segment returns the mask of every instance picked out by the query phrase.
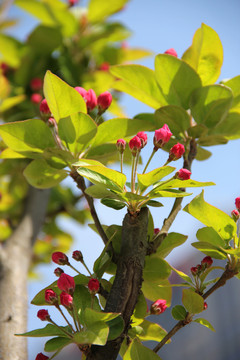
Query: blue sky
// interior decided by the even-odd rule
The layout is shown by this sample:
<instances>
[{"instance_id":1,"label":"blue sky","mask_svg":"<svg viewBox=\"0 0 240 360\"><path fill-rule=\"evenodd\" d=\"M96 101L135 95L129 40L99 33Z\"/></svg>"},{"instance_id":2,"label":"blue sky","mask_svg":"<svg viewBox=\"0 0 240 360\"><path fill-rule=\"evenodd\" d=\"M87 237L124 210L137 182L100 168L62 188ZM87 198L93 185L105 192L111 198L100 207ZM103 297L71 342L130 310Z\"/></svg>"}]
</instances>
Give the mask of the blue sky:
<instances>
[{"instance_id":1,"label":"blue sky","mask_svg":"<svg viewBox=\"0 0 240 360\"><path fill-rule=\"evenodd\" d=\"M126 24L134 33L128 41L130 46L147 48L156 54L163 52L170 47L174 47L180 57L190 45L195 31L200 27L202 22L210 26L218 33L223 44L224 52L224 60L220 80L233 77L240 74L240 23L239 19L240 7L239 0L218 1L214 0L147 0L132 0L127 5L125 9L113 18ZM224 145L207 148L214 153L211 158L203 162L194 162L192 172L192 178L201 181L214 181L217 186L205 189L205 199L210 203L229 213L234 207L234 199L240 195L240 188L239 184L240 172L239 160L240 140L236 140ZM87 263L91 267L95 258L100 253L102 246L101 240L86 226L80 228L63 219L61 223L63 227L74 235L76 240L73 250L79 248L83 253ZM172 263L182 263L191 250L190 242L195 241L194 231L202 225L182 211L172 229L173 230L190 236L186 245L180 251L175 250L169 258ZM151 112L152 110L143 104L127 95L124 95L121 101L130 117L141 112ZM115 212L98 203L97 208L100 212L100 216L103 223L108 224L115 223L120 224L126 210ZM52 274L55 266L39 267L43 272L42 282L30 283L29 290L30 299L42 287L55 280ZM164 200L165 207L153 211L156 227L160 227L172 204L172 200ZM35 22L23 16L17 32L21 38L25 37ZM29 328L33 329L37 326L41 327L42 323L35 321L37 309L30 305L29 315L30 313ZM166 159L166 153L158 151L150 167L162 166ZM36 353L34 346L40 343L39 339L30 341L30 348L29 359L33 359ZM153 69L154 57L139 62ZM145 161L153 147L149 144L143 151L143 157ZM12 6L11 15L24 14ZM180 169L182 163L179 161L174 164ZM153 134L149 134L149 143L152 141ZM193 194L197 194L201 191L197 189ZM185 199L185 204L191 199ZM79 2L85 4L84 0Z\"/></svg>"}]
</instances>

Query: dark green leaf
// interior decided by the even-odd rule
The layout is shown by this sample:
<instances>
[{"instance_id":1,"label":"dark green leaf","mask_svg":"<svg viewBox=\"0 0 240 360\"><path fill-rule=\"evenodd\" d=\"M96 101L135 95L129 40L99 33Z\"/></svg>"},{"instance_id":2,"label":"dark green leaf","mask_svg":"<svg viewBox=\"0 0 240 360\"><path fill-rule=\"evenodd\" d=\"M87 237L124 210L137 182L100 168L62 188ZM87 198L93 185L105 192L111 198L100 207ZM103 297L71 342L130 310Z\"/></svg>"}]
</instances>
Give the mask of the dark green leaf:
<instances>
[{"instance_id":1,"label":"dark green leaf","mask_svg":"<svg viewBox=\"0 0 240 360\"><path fill-rule=\"evenodd\" d=\"M167 124L173 133L175 135L179 136L180 133L184 133L185 130L189 128L191 121L190 115L189 115L187 111L182 108L182 107L174 105L170 105L168 106L164 106L159 109L155 112L155 118L156 124L159 128L163 126L165 124Z\"/></svg>"},{"instance_id":2,"label":"dark green leaf","mask_svg":"<svg viewBox=\"0 0 240 360\"><path fill-rule=\"evenodd\" d=\"M106 206L112 208L116 210L119 210L125 207L126 205L125 203L119 200L106 198L102 198L104 199L101 199L101 203Z\"/></svg>"},{"instance_id":3,"label":"dark green leaf","mask_svg":"<svg viewBox=\"0 0 240 360\"><path fill-rule=\"evenodd\" d=\"M44 350L48 352L52 352L58 350L59 350L72 343L74 341L68 338L60 337L55 337L57 338L53 338L47 341L45 345Z\"/></svg>"},{"instance_id":4,"label":"dark green leaf","mask_svg":"<svg viewBox=\"0 0 240 360\"><path fill-rule=\"evenodd\" d=\"M68 336L60 329L62 329L67 332L72 333L70 328L68 327L70 326L61 327L63 326L57 327L52 324L48 324L43 328L34 330L21 334L15 334L18 336L37 337L43 337L58 336L62 336L66 338ZM70 339L68 338L67 338L68 340Z\"/></svg>"},{"instance_id":5,"label":"dark green leaf","mask_svg":"<svg viewBox=\"0 0 240 360\"><path fill-rule=\"evenodd\" d=\"M163 258L164 258L176 247L181 245L187 240L187 236L177 233L172 232L174 233L169 233L165 239L163 240L158 248L157 253L157 255Z\"/></svg>"},{"instance_id":6,"label":"dark green leaf","mask_svg":"<svg viewBox=\"0 0 240 360\"><path fill-rule=\"evenodd\" d=\"M172 311L172 315L174 319L179 321L180 320L184 320L187 314L187 313L186 309L182 306L181 305L177 305L173 307Z\"/></svg>"}]
</instances>

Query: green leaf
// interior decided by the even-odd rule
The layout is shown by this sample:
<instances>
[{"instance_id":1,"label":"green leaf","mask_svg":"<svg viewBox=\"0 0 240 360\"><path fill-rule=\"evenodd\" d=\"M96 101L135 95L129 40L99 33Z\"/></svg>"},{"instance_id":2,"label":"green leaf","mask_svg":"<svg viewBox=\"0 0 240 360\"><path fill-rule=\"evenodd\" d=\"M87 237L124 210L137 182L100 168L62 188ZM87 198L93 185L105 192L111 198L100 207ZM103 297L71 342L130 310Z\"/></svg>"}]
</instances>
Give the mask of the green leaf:
<instances>
[{"instance_id":1,"label":"green leaf","mask_svg":"<svg viewBox=\"0 0 240 360\"><path fill-rule=\"evenodd\" d=\"M87 344L104 345L106 344L109 332L109 328L108 325L103 322L96 322L89 326L88 326L87 330L75 333L73 338L75 343L80 344Z\"/></svg>"},{"instance_id":2,"label":"green leaf","mask_svg":"<svg viewBox=\"0 0 240 360\"><path fill-rule=\"evenodd\" d=\"M186 51L183 55L182 59L195 69L199 75L202 81L203 85L215 83L218 78L220 74L221 68L223 61L223 50L221 42L219 37L217 33L210 27L204 24L199 28L195 33L192 44Z\"/></svg>"},{"instance_id":3,"label":"green leaf","mask_svg":"<svg viewBox=\"0 0 240 360\"><path fill-rule=\"evenodd\" d=\"M172 105L177 105L185 109L189 109L189 103L190 97L193 91L201 86L201 81L197 73L185 62L173 56L164 54L158 54L155 59L155 70L156 78L162 92L166 100L167 104Z\"/></svg>"},{"instance_id":4,"label":"green leaf","mask_svg":"<svg viewBox=\"0 0 240 360\"><path fill-rule=\"evenodd\" d=\"M102 198L104 199L101 199L101 203L106 206L112 208L116 210L119 210L123 209L126 205L125 203L119 200L106 198Z\"/></svg>"},{"instance_id":5,"label":"green leaf","mask_svg":"<svg viewBox=\"0 0 240 360\"><path fill-rule=\"evenodd\" d=\"M133 327L140 324L147 315L147 303L145 298L143 294L141 292L138 297L137 303L134 310L133 314L131 318L132 325Z\"/></svg>"},{"instance_id":6,"label":"green leaf","mask_svg":"<svg viewBox=\"0 0 240 360\"><path fill-rule=\"evenodd\" d=\"M223 239L227 240L231 240L236 232L236 224L232 218L228 215L219 209L205 202L203 195L205 193L203 192L193 199L183 210L187 212L196 218L200 221L205 225L213 228Z\"/></svg>"},{"instance_id":7,"label":"green leaf","mask_svg":"<svg viewBox=\"0 0 240 360\"><path fill-rule=\"evenodd\" d=\"M41 120L35 119L31 119L33 120L28 120L9 123L0 125L0 134L3 140L10 149L17 152L29 154L34 153L42 153L46 148L51 147L55 147L55 143L51 131L47 125Z\"/></svg>"},{"instance_id":8,"label":"green leaf","mask_svg":"<svg viewBox=\"0 0 240 360\"><path fill-rule=\"evenodd\" d=\"M94 198L101 199L105 198L112 199L120 200L122 199L120 195L120 192L119 194L112 191L106 189L105 185L98 184L96 185L92 185L88 187L85 191L87 194Z\"/></svg>"},{"instance_id":9,"label":"green leaf","mask_svg":"<svg viewBox=\"0 0 240 360\"><path fill-rule=\"evenodd\" d=\"M123 358L123 360L147 360L145 359L152 360L161 360L159 356L154 352L148 348L142 345L138 340L134 339L131 343L124 355Z\"/></svg>"},{"instance_id":10,"label":"green leaf","mask_svg":"<svg viewBox=\"0 0 240 360\"><path fill-rule=\"evenodd\" d=\"M162 207L163 205L163 204L157 201L153 200L150 200L148 201L144 204L150 206L155 207Z\"/></svg>"},{"instance_id":11,"label":"green leaf","mask_svg":"<svg viewBox=\"0 0 240 360\"><path fill-rule=\"evenodd\" d=\"M156 341L160 342L163 339L167 333L159 324L153 323L147 320L144 320L130 331L129 334L130 336L136 334L138 338L142 341Z\"/></svg>"},{"instance_id":12,"label":"green leaf","mask_svg":"<svg viewBox=\"0 0 240 360\"><path fill-rule=\"evenodd\" d=\"M52 352L58 350L59 350L72 343L73 341L74 340L64 337L55 337L57 338L53 338L47 341L45 344L44 350L48 352Z\"/></svg>"},{"instance_id":13,"label":"green leaf","mask_svg":"<svg viewBox=\"0 0 240 360\"><path fill-rule=\"evenodd\" d=\"M224 144L228 143L228 139L226 137L219 135L209 135L211 136L200 137L198 141L198 144L202 146L211 146Z\"/></svg>"},{"instance_id":14,"label":"green leaf","mask_svg":"<svg viewBox=\"0 0 240 360\"><path fill-rule=\"evenodd\" d=\"M16 334L17 336L36 337L43 337L58 336L62 336L66 338L67 336L61 329L71 334L71 330L69 326L61 327L63 326L57 327L52 324L47 324L44 328L38 329L23 333L24 334Z\"/></svg>"},{"instance_id":15,"label":"green leaf","mask_svg":"<svg viewBox=\"0 0 240 360\"><path fill-rule=\"evenodd\" d=\"M61 45L62 41L62 37L61 33L58 28L55 28L51 26L38 25L28 37L28 44L32 49L35 52L42 55L42 54L47 55L53 52L57 47ZM48 41L45 40L48 39Z\"/></svg>"},{"instance_id":16,"label":"green leaf","mask_svg":"<svg viewBox=\"0 0 240 360\"><path fill-rule=\"evenodd\" d=\"M156 299L165 299L167 302L167 306L170 306L171 303L172 291L171 287L168 280L160 280L162 281L157 284L148 281L144 281L143 284L142 289L144 296L148 299L152 301L156 301Z\"/></svg>"},{"instance_id":17,"label":"green leaf","mask_svg":"<svg viewBox=\"0 0 240 360\"><path fill-rule=\"evenodd\" d=\"M161 189L155 188L157 189L153 189L150 193L149 191L149 195L151 198L164 197L171 197L175 198L179 197L183 197L187 196L192 195L192 193L188 193L184 191L172 189ZM184 182L188 180L182 180Z\"/></svg>"},{"instance_id":18,"label":"green leaf","mask_svg":"<svg viewBox=\"0 0 240 360\"><path fill-rule=\"evenodd\" d=\"M239 111L240 109L240 75L226 81L222 81L221 83L231 89L233 93L233 101L231 109L231 111L235 110Z\"/></svg>"},{"instance_id":19,"label":"green leaf","mask_svg":"<svg viewBox=\"0 0 240 360\"><path fill-rule=\"evenodd\" d=\"M26 96L22 94L22 95L13 96L5 99L3 100L1 100L0 109L0 111L1 113L6 111L17 105L21 103L25 100Z\"/></svg>"},{"instance_id":20,"label":"green leaf","mask_svg":"<svg viewBox=\"0 0 240 360\"><path fill-rule=\"evenodd\" d=\"M183 304L186 309L190 314L194 314L202 312L204 308L204 301L202 297L203 296L201 296L190 289L183 289L182 294L182 300Z\"/></svg>"},{"instance_id":21,"label":"green leaf","mask_svg":"<svg viewBox=\"0 0 240 360\"><path fill-rule=\"evenodd\" d=\"M192 284L192 281L190 277L181 271L176 269L173 267L171 267L174 272L178 274L176 275L178 275L185 281L190 284Z\"/></svg>"},{"instance_id":22,"label":"green leaf","mask_svg":"<svg viewBox=\"0 0 240 360\"><path fill-rule=\"evenodd\" d=\"M215 332L215 329L214 328L209 321L203 318L197 318L199 319L195 319L192 321L200 324L208 328L214 332Z\"/></svg>"},{"instance_id":23,"label":"green leaf","mask_svg":"<svg viewBox=\"0 0 240 360\"><path fill-rule=\"evenodd\" d=\"M65 118L72 114L80 112L87 113L86 104L83 98L77 91L62 80L57 76L52 73L48 70L45 76L44 81L44 94L47 101L49 107L57 123L61 118Z\"/></svg>"},{"instance_id":24,"label":"green leaf","mask_svg":"<svg viewBox=\"0 0 240 360\"><path fill-rule=\"evenodd\" d=\"M199 146L198 145L197 150L196 160L201 161L208 159L212 154L211 152Z\"/></svg>"},{"instance_id":25,"label":"green leaf","mask_svg":"<svg viewBox=\"0 0 240 360\"><path fill-rule=\"evenodd\" d=\"M107 17L121 10L128 1L129 0L108 0L108 2L103 2L100 0L90 0L89 4L88 15L88 21L93 22L100 22L102 21Z\"/></svg>"},{"instance_id":26,"label":"green leaf","mask_svg":"<svg viewBox=\"0 0 240 360\"><path fill-rule=\"evenodd\" d=\"M162 189L179 188L189 188L196 187L211 186L216 184L212 182L199 182L191 179L187 180L173 179L172 180L168 180L170 181L156 183L154 188L154 192L157 191L161 191Z\"/></svg>"},{"instance_id":27,"label":"green leaf","mask_svg":"<svg viewBox=\"0 0 240 360\"><path fill-rule=\"evenodd\" d=\"M84 313L84 317L85 323L87 326L88 327L93 325L94 323L99 322L107 322L119 317L120 313L109 313L96 311L90 308L86 308Z\"/></svg>"},{"instance_id":28,"label":"green leaf","mask_svg":"<svg viewBox=\"0 0 240 360\"><path fill-rule=\"evenodd\" d=\"M219 246L224 248L226 247L226 243L221 237L218 233L219 232L215 231L212 227L205 227L200 229L199 229L196 234L198 240L202 242L207 242L212 244L216 246Z\"/></svg>"},{"instance_id":29,"label":"green leaf","mask_svg":"<svg viewBox=\"0 0 240 360\"><path fill-rule=\"evenodd\" d=\"M65 118L60 118L58 125L59 135L61 139L65 144L70 151L76 156L82 152L88 145L92 139L93 139L97 132L97 126L96 124L89 115L82 113L77 113L72 115Z\"/></svg>"},{"instance_id":30,"label":"green leaf","mask_svg":"<svg viewBox=\"0 0 240 360\"><path fill-rule=\"evenodd\" d=\"M186 309L182 306L181 305L177 305L172 308L172 315L174 319L179 321L180 320L184 320L187 314L187 313Z\"/></svg>"},{"instance_id":31,"label":"green leaf","mask_svg":"<svg viewBox=\"0 0 240 360\"><path fill-rule=\"evenodd\" d=\"M222 85L210 85L198 89L194 91L191 97L190 102L190 109L195 121L199 124L203 124L209 128L214 128L217 124L222 122L227 115L232 103L233 97L231 89Z\"/></svg>"},{"instance_id":32,"label":"green leaf","mask_svg":"<svg viewBox=\"0 0 240 360\"><path fill-rule=\"evenodd\" d=\"M240 120L240 109L238 109L238 112L232 112L228 113L227 117L213 129L212 129L210 133L221 135L227 138L228 139L232 140L240 138L240 126L239 128Z\"/></svg>"},{"instance_id":33,"label":"green leaf","mask_svg":"<svg viewBox=\"0 0 240 360\"><path fill-rule=\"evenodd\" d=\"M169 264L167 262L156 255L146 256L145 264L143 272L143 276L144 280L145 281L158 284L163 280L168 278L170 276L171 272L171 268Z\"/></svg>"},{"instance_id":34,"label":"green leaf","mask_svg":"<svg viewBox=\"0 0 240 360\"><path fill-rule=\"evenodd\" d=\"M162 127L165 124L167 124L171 130L175 135L179 136L179 134L184 132L187 128L188 129L191 123L191 119L189 113L181 107L180 106L172 105L167 105L169 106L164 106L159 109L155 112L155 120L158 127Z\"/></svg>"},{"instance_id":35,"label":"green leaf","mask_svg":"<svg viewBox=\"0 0 240 360\"><path fill-rule=\"evenodd\" d=\"M119 66L111 66L110 72L119 79L114 85L114 88L117 90L122 91L132 96L151 107L157 110L160 106L167 105L167 103L158 86L153 70L143 66L139 65L121 65Z\"/></svg>"},{"instance_id":36,"label":"green leaf","mask_svg":"<svg viewBox=\"0 0 240 360\"><path fill-rule=\"evenodd\" d=\"M110 169L104 166L90 166L86 167L81 167L77 169L77 172L81 175L85 177L93 183L95 184L99 184L104 185L108 188L112 190L118 191L122 191L124 186L126 182L126 176L123 174L119 172L112 169Z\"/></svg>"},{"instance_id":37,"label":"green leaf","mask_svg":"<svg viewBox=\"0 0 240 360\"><path fill-rule=\"evenodd\" d=\"M177 233L172 232L174 233L169 233L161 243L157 250L157 251L156 255L161 257L164 258L176 247L180 246L181 245L187 240L187 236Z\"/></svg>"},{"instance_id":38,"label":"green leaf","mask_svg":"<svg viewBox=\"0 0 240 360\"><path fill-rule=\"evenodd\" d=\"M208 129L205 125L201 124L197 124L187 129L188 135L194 138L199 138L207 134L208 133Z\"/></svg>"},{"instance_id":39,"label":"green leaf","mask_svg":"<svg viewBox=\"0 0 240 360\"><path fill-rule=\"evenodd\" d=\"M141 190L145 189L147 188L171 173L175 170L175 168L170 166L164 166L159 168L158 168L148 173L144 174L137 174L138 180Z\"/></svg>"},{"instance_id":40,"label":"green leaf","mask_svg":"<svg viewBox=\"0 0 240 360\"><path fill-rule=\"evenodd\" d=\"M92 298L91 295L86 287L82 285L76 285L73 297L75 307L77 312L80 317L80 322L84 324L85 319L84 315L85 309L90 307L92 302ZM97 297L96 296L94 297L93 308L94 310L99 311L101 310L98 301Z\"/></svg>"},{"instance_id":41,"label":"green leaf","mask_svg":"<svg viewBox=\"0 0 240 360\"><path fill-rule=\"evenodd\" d=\"M114 118L102 123L98 127L97 134L92 145L94 147L98 146L98 145L106 143L115 142L120 138L125 138L131 136L135 134L139 131L149 131L154 129L155 127L154 123L150 122L146 122L145 120L121 118Z\"/></svg>"},{"instance_id":42,"label":"green leaf","mask_svg":"<svg viewBox=\"0 0 240 360\"><path fill-rule=\"evenodd\" d=\"M115 339L119 336L120 336L124 329L124 322L122 318L123 317L118 316L118 317L111 320L107 322L108 327L109 325L109 329L108 342L109 340L113 340Z\"/></svg>"},{"instance_id":43,"label":"green leaf","mask_svg":"<svg viewBox=\"0 0 240 360\"><path fill-rule=\"evenodd\" d=\"M14 68L19 66L23 48L24 48L23 44L21 42L14 38L5 34L1 33L0 36L0 46L2 59L1 60L5 61L8 65L13 67Z\"/></svg>"},{"instance_id":44,"label":"green leaf","mask_svg":"<svg viewBox=\"0 0 240 360\"><path fill-rule=\"evenodd\" d=\"M200 251L207 255L217 259L223 259L227 258L227 254L224 251L224 250L219 247L207 242L203 242L201 241L199 242L195 242L191 244L192 246L196 248Z\"/></svg>"},{"instance_id":45,"label":"green leaf","mask_svg":"<svg viewBox=\"0 0 240 360\"><path fill-rule=\"evenodd\" d=\"M50 188L57 185L59 183L65 178L67 177L67 175L66 171L62 170L58 170L48 165L46 161L41 159L36 159L38 160L33 160L25 169L23 173L29 184L37 188L43 189Z\"/></svg>"}]
</instances>

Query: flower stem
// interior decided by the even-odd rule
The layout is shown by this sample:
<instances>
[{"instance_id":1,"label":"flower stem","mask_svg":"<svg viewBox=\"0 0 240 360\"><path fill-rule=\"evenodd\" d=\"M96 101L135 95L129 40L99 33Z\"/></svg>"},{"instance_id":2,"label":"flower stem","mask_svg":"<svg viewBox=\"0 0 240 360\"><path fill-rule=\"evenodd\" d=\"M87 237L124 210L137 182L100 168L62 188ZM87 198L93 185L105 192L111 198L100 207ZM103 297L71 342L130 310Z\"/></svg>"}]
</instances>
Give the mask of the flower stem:
<instances>
[{"instance_id":1,"label":"flower stem","mask_svg":"<svg viewBox=\"0 0 240 360\"><path fill-rule=\"evenodd\" d=\"M69 333L63 329L58 325L51 319L48 321L50 322L63 332L64 334L71 338L73 338L73 336Z\"/></svg>"},{"instance_id":2,"label":"flower stem","mask_svg":"<svg viewBox=\"0 0 240 360\"><path fill-rule=\"evenodd\" d=\"M84 261L82 261L82 263L85 268L89 274L91 277L92 275L92 274Z\"/></svg>"},{"instance_id":3,"label":"flower stem","mask_svg":"<svg viewBox=\"0 0 240 360\"><path fill-rule=\"evenodd\" d=\"M70 267L76 272L81 275L81 273L73 266L69 263L68 266Z\"/></svg>"},{"instance_id":4,"label":"flower stem","mask_svg":"<svg viewBox=\"0 0 240 360\"><path fill-rule=\"evenodd\" d=\"M142 174L144 174L146 171L154 155L157 150L154 149L156 148L154 148L151 154L145 167Z\"/></svg>"},{"instance_id":5,"label":"flower stem","mask_svg":"<svg viewBox=\"0 0 240 360\"><path fill-rule=\"evenodd\" d=\"M123 153L120 153L120 168L122 174L123 172Z\"/></svg>"},{"instance_id":6,"label":"flower stem","mask_svg":"<svg viewBox=\"0 0 240 360\"><path fill-rule=\"evenodd\" d=\"M135 164L136 156L132 156L132 163L131 178L131 190L134 194L135 190L134 176L134 172Z\"/></svg>"},{"instance_id":7,"label":"flower stem","mask_svg":"<svg viewBox=\"0 0 240 360\"><path fill-rule=\"evenodd\" d=\"M136 177L138 162L139 160L140 150L139 150L136 155L134 170L133 175L134 191L135 193L135 187ZM138 186L137 189L138 191Z\"/></svg>"},{"instance_id":8,"label":"flower stem","mask_svg":"<svg viewBox=\"0 0 240 360\"><path fill-rule=\"evenodd\" d=\"M72 330L73 331L74 331L72 326L64 314L59 305L55 305L56 307L59 311L65 320Z\"/></svg>"}]
</instances>

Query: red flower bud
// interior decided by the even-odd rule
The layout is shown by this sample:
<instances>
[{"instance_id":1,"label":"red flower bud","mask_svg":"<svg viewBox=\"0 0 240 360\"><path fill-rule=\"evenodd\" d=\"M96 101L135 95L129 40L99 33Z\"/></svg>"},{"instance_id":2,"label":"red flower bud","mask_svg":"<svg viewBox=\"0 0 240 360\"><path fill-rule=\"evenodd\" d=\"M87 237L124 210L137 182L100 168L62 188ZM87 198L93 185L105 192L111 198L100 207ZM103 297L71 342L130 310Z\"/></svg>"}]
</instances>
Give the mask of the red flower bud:
<instances>
[{"instance_id":1,"label":"red flower bud","mask_svg":"<svg viewBox=\"0 0 240 360\"><path fill-rule=\"evenodd\" d=\"M79 0L68 0L68 3L70 7L71 7L77 4Z\"/></svg>"},{"instance_id":2,"label":"red flower bud","mask_svg":"<svg viewBox=\"0 0 240 360\"><path fill-rule=\"evenodd\" d=\"M158 300L154 302L151 306L150 313L156 315L158 315L164 312L167 308L166 304L166 300L160 299L158 299Z\"/></svg>"},{"instance_id":3,"label":"red flower bud","mask_svg":"<svg viewBox=\"0 0 240 360\"><path fill-rule=\"evenodd\" d=\"M193 276L197 276L198 272L198 267L191 267L191 269L190 269Z\"/></svg>"},{"instance_id":4,"label":"red flower bud","mask_svg":"<svg viewBox=\"0 0 240 360\"><path fill-rule=\"evenodd\" d=\"M134 136L129 142L129 147L131 151L133 156L136 156L137 152L141 149L142 145L140 138L138 136Z\"/></svg>"},{"instance_id":5,"label":"red flower bud","mask_svg":"<svg viewBox=\"0 0 240 360\"><path fill-rule=\"evenodd\" d=\"M123 153L126 147L126 141L123 139L118 139L116 145L116 146L118 150L121 154Z\"/></svg>"},{"instance_id":6,"label":"red flower bud","mask_svg":"<svg viewBox=\"0 0 240 360\"><path fill-rule=\"evenodd\" d=\"M174 48L171 48L167 50L163 53L166 54L171 55L175 57L178 57L177 53Z\"/></svg>"},{"instance_id":7,"label":"red flower bud","mask_svg":"<svg viewBox=\"0 0 240 360\"><path fill-rule=\"evenodd\" d=\"M97 99L97 102L100 112L103 112L108 109L112 102L112 96L110 92L107 91L100 94Z\"/></svg>"},{"instance_id":8,"label":"red flower bud","mask_svg":"<svg viewBox=\"0 0 240 360\"><path fill-rule=\"evenodd\" d=\"M100 285L100 284L98 280L98 279L91 278L88 283L88 288L90 293L92 294L96 294L98 292Z\"/></svg>"},{"instance_id":9,"label":"red flower bud","mask_svg":"<svg viewBox=\"0 0 240 360\"><path fill-rule=\"evenodd\" d=\"M88 111L92 111L97 105L97 98L95 93L94 90L90 89L90 91L89 89L84 97L86 99L86 103L88 110Z\"/></svg>"},{"instance_id":10,"label":"red flower bud","mask_svg":"<svg viewBox=\"0 0 240 360\"><path fill-rule=\"evenodd\" d=\"M212 267L211 266L213 262L212 258L209 256L207 256L203 258L201 262L201 265L205 267L206 268Z\"/></svg>"},{"instance_id":11,"label":"red flower bud","mask_svg":"<svg viewBox=\"0 0 240 360\"><path fill-rule=\"evenodd\" d=\"M84 88L80 87L75 87L75 90L79 92L78 93L86 100L87 89L86 91Z\"/></svg>"},{"instance_id":12,"label":"red flower bud","mask_svg":"<svg viewBox=\"0 0 240 360\"><path fill-rule=\"evenodd\" d=\"M184 145L180 144L182 143L178 143L176 144L170 149L168 161L171 162L169 161L174 161L180 159L183 154L184 154L185 150Z\"/></svg>"},{"instance_id":13,"label":"red flower bud","mask_svg":"<svg viewBox=\"0 0 240 360\"><path fill-rule=\"evenodd\" d=\"M141 131L142 132L138 132L137 135L140 139L141 140L142 148L147 144L147 134L145 132Z\"/></svg>"},{"instance_id":14,"label":"red flower bud","mask_svg":"<svg viewBox=\"0 0 240 360\"><path fill-rule=\"evenodd\" d=\"M38 353L35 359L36 360L48 360L49 358L49 357L44 355L43 353L39 353L39 355Z\"/></svg>"},{"instance_id":15,"label":"red flower bud","mask_svg":"<svg viewBox=\"0 0 240 360\"><path fill-rule=\"evenodd\" d=\"M208 307L208 305L205 301L204 303L204 309L205 311Z\"/></svg>"},{"instance_id":16,"label":"red flower bud","mask_svg":"<svg viewBox=\"0 0 240 360\"><path fill-rule=\"evenodd\" d=\"M189 180L191 175L191 172L188 170L183 168L181 169L177 172L175 176L177 176L175 177L181 180Z\"/></svg>"},{"instance_id":17,"label":"red flower bud","mask_svg":"<svg viewBox=\"0 0 240 360\"><path fill-rule=\"evenodd\" d=\"M4 63L1 63L0 67L3 75L6 76L6 75L10 68L9 65L3 62Z\"/></svg>"},{"instance_id":18,"label":"red flower bud","mask_svg":"<svg viewBox=\"0 0 240 360\"><path fill-rule=\"evenodd\" d=\"M58 267L54 270L54 274L58 277L60 277L61 274L64 273L64 270Z\"/></svg>"},{"instance_id":19,"label":"red flower bud","mask_svg":"<svg viewBox=\"0 0 240 360\"><path fill-rule=\"evenodd\" d=\"M154 228L154 234L157 235L160 231L160 229L158 228Z\"/></svg>"},{"instance_id":20,"label":"red flower bud","mask_svg":"<svg viewBox=\"0 0 240 360\"><path fill-rule=\"evenodd\" d=\"M71 294L74 292L75 287L75 283L74 278L64 273L62 274L61 274L57 282L57 285L59 289L68 293Z\"/></svg>"},{"instance_id":21,"label":"red flower bud","mask_svg":"<svg viewBox=\"0 0 240 360\"><path fill-rule=\"evenodd\" d=\"M170 139L172 135L172 134L167 124L164 124L163 127L155 131L155 133L153 141L155 147L155 151L156 150L163 147Z\"/></svg>"},{"instance_id":22,"label":"red flower bud","mask_svg":"<svg viewBox=\"0 0 240 360\"><path fill-rule=\"evenodd\" d=\"M236 209L231 212L232 218L235 220L233 221L237 221L239 218L240 216L240 212L239 214L238 209L237 211Z\"/></svg>"},{"instance_id":23,"label":"red flower bud","mask_svg":"<svg viewBox=\"0 0 240 360\"><path fill-rule=\"evenodd\" d=\"M100 65L99 69L102 71L109 71L110 66L108 62L104 62Z\"/></svg>"},{"instance_id":24,"label":"red flower bud","mask_svg":"<svg viewBox=\"0 0 240 360\"><path fill-rule=\"evenodd\" d=\"M51 289L47 289L45 292L45 301L50 304L52 305L56 305L58 302L58 297L56 293Z\"/></svg>"},{"instance_id":25,"label":"red flower bud","mask_svg":"<svg viewBox=\"0 0 240 360\"><path fill-rule=\"evenodd\" d=\"M240 197L237 197L235 200L235 204L238 211L240 211Z\"/></svg>"},{"instance_id":26,"label":"red flower bud","mask_svg":"<svg viewBox=\"0 0 240 360\"><path fill-rule=\"evenodd\" d=\"M40 78L33 78L30 83L30 86L33 91L37 91L42 89L43 83L42 79Z\"/></svg>"},{"instance_id":27,"label":"red flower bud","mask_svg":"<svg viewBox=\"0 0 240 360\"><path fill-rule=\"evenodd\" d=\"M35 93L33 94L32 94L30 99L33 104L39 104L42 100L42 96L40 94L36 93Z\"/></svg>"},{"instance_id":28,"label":"red flower bud","mask_svg":"<svg viewBox=\"0 0 240 360\"><path fill-rule=\"evenodd\" d=\"M83 255L81 251L77 250L75 250L74 252L73 250L72 257L74 260L82 262L83 260Z\"/></svg>"},{"instance_id":29,"label":"red flower bud","mask_svg":"<svg viewBox=\"0 0 240 360\"><path fill-rule=\"evenodd\" d=\"M37 316L40 320L44 321L48 321L50 320L50 316L48 312L48 310L42 309L38 311Z\"/></svg>"},{"instance_id":30,"label":"red flower bud","mask_svg":"<svg viewBox=\"0 0 240 360\"><path fill-rule=\"evenodd\" d=\"M66 306L64 307L72 308L73 301L73 297L69 294L64 291L60 294L60 301L61 305Z\"/></svg>"},{"instance_id":31,"label":"red flower bud","mask_svg":"<svg viewBox=\"0 0 240 360\"><path fill-rule=\"evenodd\" d=\"M68 258L67 255L61 252L54 252L52 255L52 261L56 263L57 264L61 265L65 265L69 264Z\"/></svg>"},{"instance_id":32,"label":"red flower bud","mask_svg":"<svg viewBox=\"0 0 240 360\"><path fill-rule=\"evenodd\" d=\"M39 108L40 112L43 117L49 117L51 116L51 112L48 106L46 99L43 99L41 103L40 102L40 106Z\"/></svg>"}]
</instances>

